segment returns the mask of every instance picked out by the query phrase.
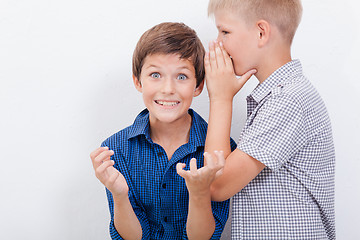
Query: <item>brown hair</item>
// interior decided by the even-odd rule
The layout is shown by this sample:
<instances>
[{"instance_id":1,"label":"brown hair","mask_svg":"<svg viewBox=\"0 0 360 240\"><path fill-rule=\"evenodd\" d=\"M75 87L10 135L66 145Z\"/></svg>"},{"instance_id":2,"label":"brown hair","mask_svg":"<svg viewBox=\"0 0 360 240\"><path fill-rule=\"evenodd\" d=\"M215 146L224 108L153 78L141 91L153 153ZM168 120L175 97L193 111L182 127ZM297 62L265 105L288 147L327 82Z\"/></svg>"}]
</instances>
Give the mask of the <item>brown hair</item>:
<instances>
[{"instance_id":1,"label":"brown hair","mask_svg":"<svg viewBox=\"0 0 360 240\"><path fill-rule=\"evenodd\" d=\"M246 23L250 23L255 22L262 19L270 23L275 25L286 40L291 44L298 26L300 23L302 15L302 7L301 0L210 0L208 7L208 14L210 15L214 14L217 10L228 10L234 13L239 14Z\"/></svg>"},{"instance_id":2,"label":"brown hair","mask_svg":"<svg viewBox=\"0 0 360 240\"><path fill-rule=\"evenodd\" d=\"M195 69L195 74L197 83L196 86L199 86L202 81L204 81L205 74L204 65L204 60L205 50L195 31L183 23L174 23L166 22L157 25L148 30L142 35L137 44L133 54L132 67L133 75L140 80L141 71L145 59L148 55L157 54L179 54L181 59L187 59L191 61Z\"/></svg>"}]
</instances>

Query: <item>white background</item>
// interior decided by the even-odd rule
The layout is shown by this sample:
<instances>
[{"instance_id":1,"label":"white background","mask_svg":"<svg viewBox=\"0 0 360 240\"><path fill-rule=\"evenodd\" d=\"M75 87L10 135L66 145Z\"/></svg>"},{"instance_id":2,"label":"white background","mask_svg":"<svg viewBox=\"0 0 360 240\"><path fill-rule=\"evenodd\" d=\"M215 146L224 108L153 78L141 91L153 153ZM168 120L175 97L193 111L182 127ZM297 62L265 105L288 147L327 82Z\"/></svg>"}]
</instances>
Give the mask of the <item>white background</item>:
<instances>
[{"instance_id":1,"label":"white background","mask_svg":"<svg viewBox=\"0 0 360 240\"><path fill-rule=\"evenodd\" d=\"M108 228L109 215L104 189L94 175L89 155L106 137L131 124L138 112L144 108L141 96L132 85L131 72L131 62L132 52L138 39L145 30L163 21L182 21L195 29L205 45L217 36L213 21L207 17L207 0L145 0L131 1L109 0L0 0L0 145L1 149L0 184L0 239L50 239L54 240L73 239L109 239ZM338 239L360 239L359 231L360 199L359 189L360 177L359 137L360 103L359 63L360 21L355 0L303 0L304 15L293 45L293 58L301 59L305 73L317 88L325 101L332 121L336 152L336 218ZM232 137L237 140L245 119L245 97L258 82L253 78L235 98ZM208 114L207 94L205 90L200 96L194 99L193 107L207 120ZM226 232L223 239L228 239L230 233Z\"/></svg>"}]
</instances>

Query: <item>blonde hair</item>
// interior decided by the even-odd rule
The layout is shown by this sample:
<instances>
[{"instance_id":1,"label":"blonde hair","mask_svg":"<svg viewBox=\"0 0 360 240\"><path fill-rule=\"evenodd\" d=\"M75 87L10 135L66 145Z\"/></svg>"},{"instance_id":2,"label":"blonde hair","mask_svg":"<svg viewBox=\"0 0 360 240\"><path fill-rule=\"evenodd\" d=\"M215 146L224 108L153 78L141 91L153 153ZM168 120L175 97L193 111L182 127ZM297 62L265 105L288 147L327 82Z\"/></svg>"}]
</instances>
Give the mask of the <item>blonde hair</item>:
<instances>
[{"instance_id":1,"label":"blonde hair","mask_svg":"<svg viewBox=\"0 0 360 240\"><path fill-rule=\"evenodd\" d=\"M267 21L271 24L275 25L286 40L291 44L298 26L301 20L303 7L302 7L301 0L210 0L208 7L208 14L209 16L213 15L216 11L221 10L227 10L233 12L231 13L239 14L246 23L249 24L253 23L259 20L263 20Z\"/></svg>"}]
</instances>

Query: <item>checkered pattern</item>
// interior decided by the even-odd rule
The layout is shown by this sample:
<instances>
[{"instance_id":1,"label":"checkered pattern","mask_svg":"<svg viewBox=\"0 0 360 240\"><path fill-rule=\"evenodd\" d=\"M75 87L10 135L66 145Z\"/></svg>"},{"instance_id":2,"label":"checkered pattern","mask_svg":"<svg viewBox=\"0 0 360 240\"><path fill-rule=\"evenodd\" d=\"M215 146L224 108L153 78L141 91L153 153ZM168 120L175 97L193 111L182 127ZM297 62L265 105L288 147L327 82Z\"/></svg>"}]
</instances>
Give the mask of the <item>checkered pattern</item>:
<instances>
[{"instance_id":1,"label":"checkered pattern","mask_svg":"<svg viewBox=\"0 0 360 240\"><path fill-rule=\"evenodd\" d=\"M186 232L186 224L188 209L188 193L184 179L177 174L176 169L176 163L181 162L186 163L188 171L191 158L197 158L197 166L203 166L203 156L207 127L207 123L194 111L189 108L189 113L192 117L192 125L190 131L189 143L183 145L177 149L170 160L168 160L165 150L159 145L153 142L150 137L149 126L149 115L148 110L144 109L136 118L133 125L118 132L103 142L102 146L107 146L115 152L112 158L115 162L115 166L124 176L129 186L129 199L142 227L143 233L143 239L187 239ZM229 205L229 201L223 202L212 202L212 207L216 225L216 229L211 239L220 239L221 234L225 225L228 215ZM111 193L106 189L111 217L110 228L110 234L113 239L122 239L114 227L113 218L113 199ZM231 140L232 149L236 148L235 142Z\"/></svg>"},{"instance_id":2,"label":"checkered pattern","mask_svg":"<svg viewBox=\"0 0 360 240\"><path fill-rule=\"evenodd\" d=\"M327 111L321 98L309 81L303 76L301 64L298 60L294 60L281 67L255 89L247 99L248 107L248 116L246 124L240 136L238 148L249 155L266 165L265 169L233 198L232 223L232 239L335 239L334 188L334 177L335 157L331 126Z\"/></svg>"}]
</instances>

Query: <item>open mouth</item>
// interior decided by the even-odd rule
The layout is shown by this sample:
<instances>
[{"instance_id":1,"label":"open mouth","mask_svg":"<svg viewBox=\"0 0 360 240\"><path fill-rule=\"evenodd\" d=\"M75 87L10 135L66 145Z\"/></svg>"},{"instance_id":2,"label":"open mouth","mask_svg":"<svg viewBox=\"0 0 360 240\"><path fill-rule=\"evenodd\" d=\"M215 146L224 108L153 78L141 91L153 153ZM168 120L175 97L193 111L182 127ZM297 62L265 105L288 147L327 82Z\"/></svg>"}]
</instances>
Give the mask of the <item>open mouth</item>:
<instances>
[{"instance_id":1,"label":"open mouth","mask_svg":"<svg viewBox=\"0 0 360 240\"><path fill-rule=\"evenodd\" d=\"M179 104L181 102L177 101L167 101L155 100L156 103L162 106L175 106Z\"/></svg>"}]
</instances>

